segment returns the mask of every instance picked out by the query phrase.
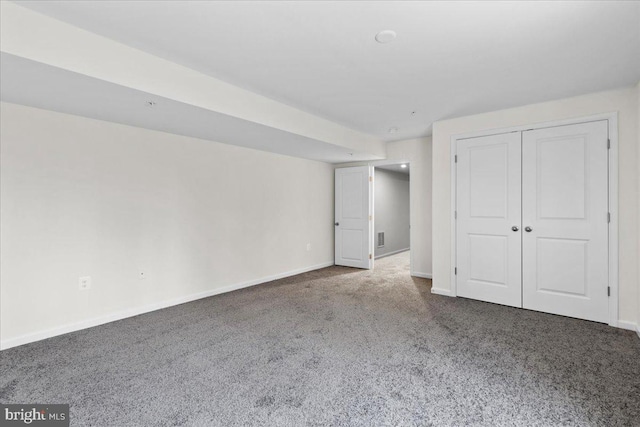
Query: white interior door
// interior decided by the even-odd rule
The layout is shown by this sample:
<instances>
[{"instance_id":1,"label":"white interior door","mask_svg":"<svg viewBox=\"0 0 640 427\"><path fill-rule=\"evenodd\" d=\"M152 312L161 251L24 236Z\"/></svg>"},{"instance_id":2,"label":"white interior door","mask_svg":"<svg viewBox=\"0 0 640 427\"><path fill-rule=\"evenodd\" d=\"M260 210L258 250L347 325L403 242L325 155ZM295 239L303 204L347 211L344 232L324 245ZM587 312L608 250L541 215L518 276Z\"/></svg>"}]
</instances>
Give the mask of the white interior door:
<instances>
[{"instance_id":1,"label":"white interior door","mask_svg":"<svg viewBox=\"0 0 640 427\"><path fill-rule=\"evenodd\" d=\"M523 304L524 308L602 322L608 322L608 121L593 122L535 130L523 132L523 228Z\"/></svg>"},{"instance_id":2,"label":"white interior door","mask_svg":"<svg viewBox=\"0 0 640 427\"><path fill-rule=\"evenodd\" d=\"M373 268L372 243L373 175L373 168L368 166L361 167L339 168L335 170L335 264L345 266L368 269Z\"/></svg>"},{"instance_id":3,"label":"white interior door","mask_svg":"<svg viewBox=\"0 0 640 427\"><path fill-rule=\"evenodd\" d=\"M457 145L457 231L456 235L457 261L457 295L465 297L512 306L521 307L521 134L517 132L498 135L458 140Z\"/></svg>"}]
</instances>

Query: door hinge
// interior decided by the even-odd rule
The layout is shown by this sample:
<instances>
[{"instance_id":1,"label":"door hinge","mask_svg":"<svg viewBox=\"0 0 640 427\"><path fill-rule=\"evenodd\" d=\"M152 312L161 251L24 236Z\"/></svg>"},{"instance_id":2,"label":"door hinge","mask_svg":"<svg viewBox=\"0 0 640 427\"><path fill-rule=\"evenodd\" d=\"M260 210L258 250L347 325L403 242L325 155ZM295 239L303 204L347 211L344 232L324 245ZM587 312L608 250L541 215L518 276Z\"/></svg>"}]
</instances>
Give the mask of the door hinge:
<instances>
[{"instance_id":1,"label":"door hinge","mask_svg":"<svg viewBox=\"0 0 640 427\"><path fill-rule=\"evenodd\" d=\"M457 211L458 210L454 211L454 219L457 219Z\"/></svg>"},{"instance_id":2,"label":"door hinge","mask_svg":"<svg viewBox=\"0 0 640 427\"><path fill-rule=\"evenodd\" d=\"M372 259L372 254L369 254L369 259Z\"/></svg>"},{"instance_id":3,"label":"door hinge","mask_svg":"<svg viewBox=\"0 0 640 427\"><path fill-rule=\"evenodd\" d=\"M457 275L457 267L455 267L454 270L454 274Z\"/></svg>"},{"instance_id":4,"label":"door hinge","mask_svg":"<svg viewBox=\"0 0 640 427\"><path fill-rule=\"evenodd\" d=\"M610 139L607 139L607 149L610 149L611 148L611 144Z\"/></svg>"},{"instance_id":5,"label":"door hinge","mask_svg":"<svg viewBox=\"0 0 640 427\"><path fill-rule=\"evenodd\" d=\"M454 161L456 164L458 160L458 156L456 154L454 157Z\"/></svg>"},{"instance_id":6,"label":"door hinge","mask_svg":"<svg viewBox=\"0 0 640 427\"><path fill-rule=\"evenodd\" d=\"M369 215L369 221L373 220L372 219L372 215Z\"/></svg>"},{"instance_id":7,"label":"door hinge","mask_svg":"<svg viewBox=\"0 0 640 427\"><path fill-rule=\"evenodd\" d=\"M607 290L607 296L611 297L610 296L611 294L610 292L610 288L608 285Z\"/></svg>"},{"instance_id":8,"label":"door hinge","mask_svg":"<svg viewBox=\"0 0 640 427\"><path fill-rule=\"evenodd\" d=\"M373 181L373 177L371 175L369 178L370 183L371 182Z\"/></svg>"},{"instance_id":9,"label":"door hinge","mask_svg":"<svg viewBox=\"0 0 640 427\"><path fill-rule=\"evenodd\" d=\"M611 221L611 215L609 211L607 214L607 222L610 223Z\"/></svg>"}]
</instances>

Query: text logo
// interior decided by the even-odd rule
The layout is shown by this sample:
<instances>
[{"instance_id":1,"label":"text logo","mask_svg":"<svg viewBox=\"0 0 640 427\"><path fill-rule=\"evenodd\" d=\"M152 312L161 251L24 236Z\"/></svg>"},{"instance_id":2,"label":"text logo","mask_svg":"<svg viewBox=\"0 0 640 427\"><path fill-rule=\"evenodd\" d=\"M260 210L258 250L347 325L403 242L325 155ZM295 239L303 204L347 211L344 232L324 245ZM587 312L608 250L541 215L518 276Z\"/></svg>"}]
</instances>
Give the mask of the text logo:
<instances>
[{"instance_id":1,"label":"text logo","mask_svg":"<svg viewBox=\"0 0 640 427\"><path fill-rule=\"evenodd\" d=\"M69 416L69 404L0 404L0 427L21 426L48 427L69 427L70 423Z\"/></svg>"}]
</instances>

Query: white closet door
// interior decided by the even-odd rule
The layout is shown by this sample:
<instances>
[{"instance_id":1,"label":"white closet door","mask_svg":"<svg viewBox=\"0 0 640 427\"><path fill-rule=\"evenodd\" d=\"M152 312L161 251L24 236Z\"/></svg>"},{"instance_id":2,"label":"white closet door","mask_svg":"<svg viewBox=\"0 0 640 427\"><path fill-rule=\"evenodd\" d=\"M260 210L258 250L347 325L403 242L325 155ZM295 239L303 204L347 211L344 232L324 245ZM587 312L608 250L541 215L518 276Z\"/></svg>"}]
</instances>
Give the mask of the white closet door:
<instances>
[{"instance_id":1,"label":"white closet door","mask_svg":"<svg viewBox=\"0 0 640 427\"><path fill-rule=\"evenodd\" d=\"M512 306L521 307L521 167L521 135L520 132L459 140L457 146L457 292L459 296Z\"/></svg>"},{"instance_id":2,"label":"white closet door","mask_svg":"<svg viewBox=\"0 0 640 427\"><path fill-rule=\"evenodd\" d=\"M523 236L523 308L602 322L608 322L608 151L607 147L608 133L607 120L523 132Z\"/></svg>"}]
</instances>

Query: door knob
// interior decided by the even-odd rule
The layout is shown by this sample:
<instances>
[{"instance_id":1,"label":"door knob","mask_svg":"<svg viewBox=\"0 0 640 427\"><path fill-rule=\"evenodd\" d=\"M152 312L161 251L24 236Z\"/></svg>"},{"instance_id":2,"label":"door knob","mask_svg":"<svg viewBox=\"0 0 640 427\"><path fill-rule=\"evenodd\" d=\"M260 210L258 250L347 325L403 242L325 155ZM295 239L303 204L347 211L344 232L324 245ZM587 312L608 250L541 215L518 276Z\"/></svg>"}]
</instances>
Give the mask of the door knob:
<instances>
[{"instance_id":1,"label":"door knob","mask_svg":"<svg viewBox=\"0 0 640 427\"><path fill-rule=\"evenodd\" d=\"M339 226L339 222L335 222L335 226Z\"/></svg>"},{"instance_id":2,"label":"door knob","mask_svg":"<svg viewBox=\"0 0 640 427\"><path fill-rule=\"evenodd\" d=\"M516 226L514 226L510 229L512 229L512 231L516 232L520 229Z\"/></svg>"},{"instance_id":3,"label":"door knob","mask_svg":"<svg viewBox=\"0 0 640 427\"><path fill-rule=\"evenodd\" d=\"M527 232L531 232L532 230L532 228L528 226L526 228L525 226L525 231Z\"/></svg>"}]
</instances>

